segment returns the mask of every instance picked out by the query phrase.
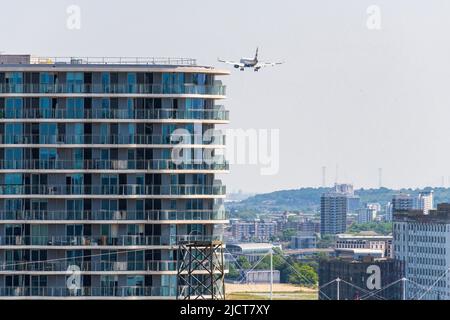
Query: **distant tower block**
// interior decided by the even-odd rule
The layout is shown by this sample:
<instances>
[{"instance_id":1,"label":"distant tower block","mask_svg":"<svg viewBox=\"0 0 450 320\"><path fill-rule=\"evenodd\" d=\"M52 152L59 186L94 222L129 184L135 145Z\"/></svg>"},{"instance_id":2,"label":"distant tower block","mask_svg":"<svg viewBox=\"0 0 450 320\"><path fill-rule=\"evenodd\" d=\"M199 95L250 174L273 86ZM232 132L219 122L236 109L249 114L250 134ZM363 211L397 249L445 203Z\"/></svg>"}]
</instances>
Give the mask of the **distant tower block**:
<instances>
[{"instance_id":1,"label":"distant tower block","mask_svg":"<svg viewBox=\"0 0 450 320\"><path fill-rule=\"evenodd\" d=\"M336 165L336 173L335 180L335 184L337 184L339 179L339 167L337 163Z\"/></svg>"},{"instance_id":2,"label":"distant tower block","mask_svg":"<svg viewBox=\"0 0 450 320\"><path fill-rule=\"evenodd\" d=\"M326 166L322 166L322 187L326 187Z\"/></svg>"},{"instance_id":3,"label":"distant tower block","mask_svg":"<svg viewBox=\"0 0 450 320\"><path fill-rule=\"evenodd\" d=\"M378 187L381 188L382 188L382 168L378 168Z\"/></svg>"}]
</instances>

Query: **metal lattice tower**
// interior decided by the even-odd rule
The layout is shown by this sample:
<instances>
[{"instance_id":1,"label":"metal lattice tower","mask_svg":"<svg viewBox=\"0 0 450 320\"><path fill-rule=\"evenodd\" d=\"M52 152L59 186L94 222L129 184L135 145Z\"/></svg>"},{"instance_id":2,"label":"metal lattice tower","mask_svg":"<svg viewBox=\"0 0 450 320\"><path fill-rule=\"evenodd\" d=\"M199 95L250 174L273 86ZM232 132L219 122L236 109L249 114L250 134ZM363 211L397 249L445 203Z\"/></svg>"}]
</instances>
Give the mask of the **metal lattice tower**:
<instances>
[{"instance_id":1,"label":"metal lattice tower","mask_svg":"<svg viewBox=\"0 0 450 320\"><path fill-rule=\"evenodd\" d=\"M219 300L225 300L225 295L224 278L225 274L224 261L224 249L222 241L193 241L179 243L178 254L177 289L177 299L184 300L200 300L204 299Z\"/></svg>"}]
</instances>

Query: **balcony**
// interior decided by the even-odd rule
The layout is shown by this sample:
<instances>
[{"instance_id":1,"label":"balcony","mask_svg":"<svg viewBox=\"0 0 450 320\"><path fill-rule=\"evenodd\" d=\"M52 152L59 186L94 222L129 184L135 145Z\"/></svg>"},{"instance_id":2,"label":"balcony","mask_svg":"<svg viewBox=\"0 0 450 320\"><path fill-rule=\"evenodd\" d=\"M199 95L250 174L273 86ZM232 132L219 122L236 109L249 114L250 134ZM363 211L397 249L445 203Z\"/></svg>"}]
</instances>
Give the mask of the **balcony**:
<instances>
[{"instance_id":1,"label":"balcony","mask_svg":"<svg viewBox=\"0 0 450 320\"><path fill-rule=\"evenodd\" d=\"M37 134L23 135L0 135L0 144L16 145L17 144L32 144L55 145L67 144L68 145L86 144L101 145L158 145L191 145L195 144L202 145L216 145L225 146L225 136L221 134L212 135L186 134L149 135L91 135L87 134L79 135L68 135L64 134L50 135L41 135Z\"/></svg>"},{"instance_id":2,"label":"balcony","mask_svg":"<svg viewBox=\"0 0 450 320\"><path fill-rule=\"evenodd\" d=\"M0 272L39 272L43 273L48 272L62 272L66 273L69 267L78 266L81 272L124 272L129 271L136 272L154 272L177 271L179 266L179 261L175 260L161 260L139 261L100 261L96 262L88 261L68 261L65 259L60 259L60 261L40 261L36 262L30 261L4 261L0 266ZM195 270L206 272L204 266L209 267L207 262ZM225 269L229 269L229 262L225 262Z\"/></svg>"},{"instance_id":3,"label":"balcony","mask_svg":"<svg viewBox=\"0 0 450 320\"><path fill-rule=\"evenodd\" d=\"M129 195L133 196L138 195L193 195L225 195L226 191L225 186L219 185L212 186L198 185L151 185L128 184L124 185L0 185L0 195L108 195L112 196L121 195L125 196Z\"/></svg>"},{"instance_id":4,"label":"balcony","mask_svg":"<svg viewBox=\"0 0 450 320\"><path fill-rule=\"evenodd\" d=\"M158 272L165 271L177 271L178 264L176 260L165 260L163 261L149 261L135 262L119 261L113 262L105 261L101 262L79 261L41 261L37 262L29 261L20 261L8 262L6 261L0 264L0 271L22 271L45 272L66 272L69 267L75 265L79 267L81 272L92 272L115 271L154 271Z\"/></svg>"},{"instance_id":5,"label":"balcony","mask_svg":"<svg viewBox=\"0 0 450 320\"><path fill-rule=\"evenodd\" d=\"M176 296L177 292L177 287L157 287L153 286L149 287L131 286L124 287L82 287L78 289L72 290L65 287L0 287L0 296L7 297L145 297L149 296L164 297Z\"/></svg>"},{"instance_id":6,"label":"balcony","mask_svg":"<svg viewBox=\"0 0 450 320\"><path fill-rule=\"evenodd\" d=\"M116 119L137 120L166 120L170 119L195 120L208 120L229 121L229 111L221 109L217 106L212 109L184 110L174 109L144 109L128 110L120 109L114 110L92 109L78 110L75 112L64 109L44 110L37 108L20 110L22 109L7 110L9 111L0 110L0 119L81 119L105 119L112 120Z\"/></svg>"},{"instance_id":7,"label":"balcony","mask_svg":"<svg viewBox=\"0 0 450 320\"><path fill-rule=\"evenodd\" d=\"M104 95L109 94L139 95L140 94L169 95L203 95L226 96L226 86L222 85L205 85L185 84L175 85L153 84L113 84L109 85L97 84L42 84L0 84L0 94L47 94L51 95L58 94L100 94Z\"/></svg>"},{"instance_id":8,"label":"balcony","mask_svg":"<svg viewBox=\"0 0 450 320\"><path fill-rule=\"evenodd\" d=\"M153 170L218 170L225 171L229 170L229 163L222 157L217 156L208 163L205 160L191 163L185 162L176 165L173 160L165 159L141 160L101 160L97 159L93 160L6 160L0 160L0 170L146 170L144 171Z\"/></svg>"},{"instance_id":9,"label":"balcony","mask_svg":"<svg viewBox=\"0 0 450 320\"><path fill-rule=\"evenodd\" d=\"M181 242L190 241L208 241L222 240L222 235L209 236L207 235L189 235L159 236L124 235L115 237L105 236L0 236L0 246L49 246L53 247L66 246L90 246L94 247L105 246L111 246L115 247L126 246L166 246L177 245Z\"/></svg>"},{"instance_id":10,"label":"balcony","mask_svg":"<svg viewBox=\"0 0 450 320\"><path fill-rule=\"evenodd\" d=\"M123 211L108 211L104 210L90 211L72 211L68 210L52 211L54 210L42 211L29 210L27 211L0 211L0 221L10 220L49 221L137 221L156 222L165 221L208 220L228 220L228 214L222 210L158 210L136 211L129 210Z\"/></svg>"}]
</instances>

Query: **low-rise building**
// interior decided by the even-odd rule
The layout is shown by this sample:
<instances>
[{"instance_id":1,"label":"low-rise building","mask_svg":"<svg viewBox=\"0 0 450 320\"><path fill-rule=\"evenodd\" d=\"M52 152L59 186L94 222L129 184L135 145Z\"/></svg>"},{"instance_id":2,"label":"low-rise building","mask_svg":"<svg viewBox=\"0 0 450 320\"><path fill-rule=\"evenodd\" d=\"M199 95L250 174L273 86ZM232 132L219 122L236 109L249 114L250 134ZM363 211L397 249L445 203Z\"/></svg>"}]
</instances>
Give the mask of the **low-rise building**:
<instances>
[{"instance_id":1,"label":"low-rise building","mask_svg":"<svg viewBox=\"0 0 450 320\"><path fill-rule=\"evenodd\" d=\"M242 279L241 283L251 283L255 284L262 283L270 283L271 279L271 270L243 270L241 273L241 279ZM273 276L273 283L280 283L280 271L278 270L272 270Z\"/></svg>"},{"instance_id":2,"label":"low-rise building","mask_svg":"<svg viewBox=\"0 0 450 320\"><path fill-rule=\"evenodd\" d=\"M239 242L246 241L267 241L276 235L277 231L277 223L274 221L263 221L256 219L253 221L236 221L231 224L231 230L232 236L234 240Z\"/></svg>"},{"instance_id":3,"label":"low-rise building","mask_svg":"<svg viewBox=\"0 0 450 320\"><path fill-rule=\"evenodd\" d=\"M276 245L269 243L236 243L232 244L227 244L226 246L227 250L234 258L238 258L240 256L245 256L250 263L256 262L260 260L264 256L268 253L275 248L281 249L281 245Z\"/></svg>"},{"instance_id":4,"label":"low-rise building","mask_svg":"<svg viewBox=\"0 0 450 320\"><path fill-rule=\"evenodd\" d=\"M402 284L400 280L403 276L403 264L399 261L383 258L379 259L362 255L355 259L352 257L321 260L319 264L319 285L321 289L319 293L319 300L398 300L402 298ZM353 249L357 251L363 249ZM339 279L339 281L334 280Z\"/></svg>"},{"instance_id":5,"label":"low-rise building","mask_svg":"<svg viewBox=\"0 0 450 320\"><path fill-rule=\"evenodd\" d=\"M296 235L291 237L291 243L290 247L293 249L305 249L316 248L317 242L317 236L315 233L307 232L300 232Z\"/></svg>"},{"instance_id":6,"label":"low-rise building","mask_svg":"<svg viewBox=\"0 0 450 320\"><path fill-rule=\"evenodd\" d=\"M393 258L392 242L393 236L371 235L363 235L341 234L336 235L335 249L365 249L380 250L384 253L382 257L386 257Z\"/></svg>"},{"instance_id":7,"label":"low-rise building","mask_svg":"<svg viewBox=\"0 0 450 320\"><path fill-rule=\"evenodd\" d=\"M450 203L444 204L438 204L436 210L429 210L429 214L424 214L423 209L399 211L394 212L393 235L393 239L395 258L405 262L405 274L408 279L406 294L408 299L446 300L450 300ZM430 290L423 290L427 288Z\"/></svg>"}]
</instances>

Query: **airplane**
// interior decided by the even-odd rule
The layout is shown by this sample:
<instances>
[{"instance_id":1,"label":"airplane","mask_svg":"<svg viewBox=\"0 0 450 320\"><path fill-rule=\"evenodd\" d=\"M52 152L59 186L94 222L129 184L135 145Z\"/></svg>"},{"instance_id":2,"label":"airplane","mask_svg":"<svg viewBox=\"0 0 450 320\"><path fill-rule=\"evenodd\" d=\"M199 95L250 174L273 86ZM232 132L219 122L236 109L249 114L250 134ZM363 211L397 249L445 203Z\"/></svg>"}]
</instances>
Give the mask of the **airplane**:
<instances>
[{"instance_id":1,"label":"airplane","mask_svg":"<svg viewBox=\"0 0 450 320\"><path fill-rule=\"evenodd\" d=\"M282 62L260 62L258 59L258 47L256 50L255 57L253 58L241 58L239 62L236 62L218 59L218 61L224 63L229 64L234 66L234 68L239 68L242 72L246 68L253 68L255 72L259 70L260 68L269 66L273 66L278 65L284 63Z\"/></svg>"}]
</instances>

